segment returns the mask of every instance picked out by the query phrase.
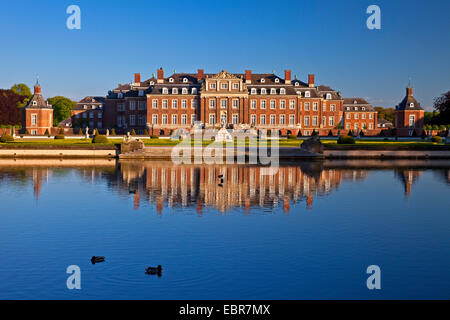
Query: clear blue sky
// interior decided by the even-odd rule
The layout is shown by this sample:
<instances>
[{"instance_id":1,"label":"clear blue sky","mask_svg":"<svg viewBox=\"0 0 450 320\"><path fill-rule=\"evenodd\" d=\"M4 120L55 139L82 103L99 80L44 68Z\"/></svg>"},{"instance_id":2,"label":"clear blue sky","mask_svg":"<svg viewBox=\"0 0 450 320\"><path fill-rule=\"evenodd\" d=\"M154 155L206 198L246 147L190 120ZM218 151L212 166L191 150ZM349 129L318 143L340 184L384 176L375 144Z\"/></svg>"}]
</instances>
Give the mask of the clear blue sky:
<instances>
[{"instance_id":1,"label":"clear blue sky","mask_svg":"<svg viewBox=\"0 0 450 320\"><path fill-rule=\"evenodd\" d=\"M76 99L89 95L104 95L118 84L130 82L134 72L140 72L145 80L161 66L170 74L175 69L179 72L194 72L199 68L204 68L206 72L217 72L223 69L232 72L243 72L247 68L256 72L275 72L283 76L283 69L289 69L300 79L306 80L308 73L316 73L316 83L330 85L345 96L358 96L366 98L375 105L392 107L403 98L408 77L412 78L415 95L425 108L431 106L434 97L450 90L450 1L351 0L345 1L216 1L212 0L180 1L99 1L30 1L17 0L1 2L0 23L2 38L0 53L0 87L9 88L13 83L22 82L32 86L38 73L45 97L61 95ZM82 30L67 30L66 25L66 8L73 3L81 7ZM373 3L381 7L381 30L367 30L365 9Z\"/></svg>"}]
</instances>

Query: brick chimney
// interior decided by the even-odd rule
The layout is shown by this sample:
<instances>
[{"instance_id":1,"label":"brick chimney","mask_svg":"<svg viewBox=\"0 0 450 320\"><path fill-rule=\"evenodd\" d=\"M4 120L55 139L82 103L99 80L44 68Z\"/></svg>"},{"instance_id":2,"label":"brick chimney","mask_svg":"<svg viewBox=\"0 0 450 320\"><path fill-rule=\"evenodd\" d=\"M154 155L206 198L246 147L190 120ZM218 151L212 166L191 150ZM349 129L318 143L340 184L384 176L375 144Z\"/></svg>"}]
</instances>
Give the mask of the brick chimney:
<instances>
[{"instance_id":1,"label":"brick chimney","mask_svg":"<svg viewBox=\"0 0 450 320\"><path fill-rule=\"evenodd\" d=\"M204 70L202 69L198 69L197 79L199 80L199 81L204 79Z\"/></svg>"},{"instance_id":2,"label":"brick chimney","mask_svg":"<svg viewBox=\"0 0 450 320\"><path fill-rule=\"evenodd\" d=\"M310 88L313 88L314 86L315 78L314 74L309 74L308 77L308 83Z\"/></svg>"},{"instance_id":3,"label":"brick chimney","mask_svg":"<svg viewBox=\"0 0 450 320\"><path fill-rule=\"evenodd\" d=\"M291 70L285 70L285 83L287 84L291 84Z\"/></svg>"},{"instance_id":4,"label":"brick chimney","mask_svg":"<svg viewBox=\"0 0 450 320\"><path fill-rule=\"evenodd\" d=\"M140 73L135 73L134 76L134 81L135 85L138 84L140 84L141 80L141 76Z\"/></svg>"},{"instance_id":5,"label":"brick chimney","mask_svg":"<svg viewBox=\"0 0 450 320\"><path fill-rule=\"evenodd\" d=\"M250 70L245 70L245 83L249 83L250 85L252 76L252 71Z\"/></svg>"},{"instance_id":6,"label":"brick chimney","mask_svg":"<svg viewBox=\"0 0 450 320\"><path fill-rule=\"evenodd\" d=\"M412 87L408 87L407 86L406 91L407 96L413 96L413 89Z\"/></svg>"},{"instance_id":7,"label":"brick chimney","mask_svg":"<svg viewBox=\"0 0 450 320\"><path fill-rule=\"evenodd\" d=\"M157 71L157 83L163 83L164 81L164 71L162 67L160 67Z\"/></svg>"}]
</instances>

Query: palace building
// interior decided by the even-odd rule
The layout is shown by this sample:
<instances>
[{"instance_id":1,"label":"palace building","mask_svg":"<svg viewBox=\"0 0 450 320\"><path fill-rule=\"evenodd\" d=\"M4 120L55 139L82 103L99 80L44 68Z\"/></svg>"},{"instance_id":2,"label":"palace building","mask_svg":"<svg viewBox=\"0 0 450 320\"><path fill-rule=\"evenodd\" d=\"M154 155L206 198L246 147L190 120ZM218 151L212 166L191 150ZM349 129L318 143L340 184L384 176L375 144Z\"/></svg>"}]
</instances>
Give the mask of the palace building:
<instances>
[{"instance_id":1,"label":"palace building","mask_svg":"<svg viewBox=\"0 0 450 320\"><path fill-rule=\"evenodd\" d=\"M34 87L34 93L22 111L22 130L32 135L43 135L47 133L50 133L53 126L53 109L51 105L43 97L41 93L41 87L38 81L37 81Z\"/></svg>"},{"instance_id":2,"label":"palace building","mask_svg":"<svg viewBox=\"0 0 450 320\"><path fill-rule=\"evenodd\" d=\"M166 78L163 68L159 68L155 77L142 81L139 73L135 74L134 83L121 85L107 93L102 113L102 127L107 128L117 128L118 132L127 132L133 129L139 134L147 130L150 135L167 135L178 130L190 131L196 125L206 129L224 126L236 129L248 129L252 128L265 132L277 130L280 135L310 135L315 131L322 135L337 134L338 130L358 132L362 130L369 135L378 134L377 121L377 114L368 102L360 98L343 98L339 92L327 86L316 84L314 74L308 75L308 81L304 82L292 77L290 70L286 70L283 77L270 73L253 73L250 69L242 73L230 73L224 70L218 73L206 73L200 68L197 73L174 73ZM93 104L80 102L80 106L89 106Z\"/></svg>"},{"instance_id":3,"label":"palace building","mask_svg":"<svg viewBox=\"0 0 450 320\"><path fill-rule=\"evenodd\" d=\"M79 101L76 105L72 110L71 115L72 127L83 128L87 126L90 128L103 129L103 110L105 101L105 97L96 97L88 96Z\"/></svg>"}]
</instances>

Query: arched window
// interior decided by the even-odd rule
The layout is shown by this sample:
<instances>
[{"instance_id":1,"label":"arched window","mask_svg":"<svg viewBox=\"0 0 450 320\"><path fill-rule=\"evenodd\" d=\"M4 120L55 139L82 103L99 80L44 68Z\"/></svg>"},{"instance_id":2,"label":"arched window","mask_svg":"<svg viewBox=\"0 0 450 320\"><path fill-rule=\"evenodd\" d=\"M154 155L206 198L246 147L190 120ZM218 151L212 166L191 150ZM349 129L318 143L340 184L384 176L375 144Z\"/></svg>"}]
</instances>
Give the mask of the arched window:
<instances>
[{"instance_id":1,"label":"arched window","mask_svg":"<svg viewBox=\"0 0 450 320\"><path fill-rule=\"evenodd\" d=\"M173 88L172 90L172 94L178 94L178 89L177 88Z\"/></svg>"},{"instance_id":2,"label":"arched window","mask_svg":"<svg viewBox=\"0 0 450 320\"><path fill-rule=\"evenodd\" d=\"M257 92L256 93L256 88L252 88L251 90L251 94L256 94Z\"/></svg>"},{"instance_id":3,"label":"arched window","mask_svg":"<svg viewBox=\"0 0 450 320\"><path fill-rule=\"evenodd\" d=\"M280 94L286 94L286 89L285 88L281 88L280 90Z\"/></svg>"},{"instance_id":4,"label":"arched window","mask_svg":"<svg viewBox=\"0 0 450 320\"><path fill-rule=\"evenodd\" d=\"M261 94L265 95L266 93L267 95L267 92L265 88L262 88L261 90Z\"/></svg>"},{"instance_id":5,"label":"arched window","mask_svg":"<svg viewBox=\"0 0 450 320\"><path fill-rule=\"evenodd\" d=\"M123 98L123 95L120 91L118 94L118 98L121 99Z\"/></svg>"},{"instance_id":6,"label":"arched window","mask_svg":"<svg viewBox=\"0 0 450 320\"><path fill-rule=\"evenodd\" d=\"M270 90L270 94L276 94L276 89L275 88L271 88Z\"/></svg>"},{"instance_id":7,"label":"arched window","mask_svg":"<svg viewBox=\"0 0 450 320\"><path fill-rule=\"evenodd\" d=\"M163 94L168 94L168 89L167 88L163 88L162 91Z\"/></svg>"},{"instance_id":8,"label":"arched window","mask_svg":"<svg viewBox=\"0 0 450 320\"><path fill-rule=\"evenodd\" d=\"M197 94L197 88L192 88L192 94Z\"/></svg>"},{"instance_id":9,"label":"arched window","mask_svg":"<svg viewBox=\"0 0 450 320\"><path fill-rule=\"evenodd\" d=\"M182 94L187 94L188 93L188 89L186 88L182 88Z\"/></svg>"},{"instance_id":10,"label":"arched window","mask_svg":"<svg viewBox=\"0 0 450 320\"><path fill-rule=\"evenodd\" d=\"M305 93L305 97L308 97L309 99L310 95L310 91L306 91Z\"/></svg>"},{"instance_id":11,"label":"arched window","mask_svg":"<svg viewBox=\"0 0 450 320\"><path fill-rule=\"evenodd\" d=\"M332 97L331 93L327 93L326 95L326 99L331 99Z\"/></svg>"}]
</instances>

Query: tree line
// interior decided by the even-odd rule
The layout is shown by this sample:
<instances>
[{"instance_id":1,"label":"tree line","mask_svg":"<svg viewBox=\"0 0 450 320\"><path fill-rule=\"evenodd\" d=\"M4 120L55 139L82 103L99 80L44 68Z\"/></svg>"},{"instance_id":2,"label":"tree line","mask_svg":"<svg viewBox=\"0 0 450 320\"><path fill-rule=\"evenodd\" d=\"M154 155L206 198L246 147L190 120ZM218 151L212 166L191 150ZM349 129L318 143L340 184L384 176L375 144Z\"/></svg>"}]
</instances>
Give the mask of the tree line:
<instances>
[{"instance_id":1,"label":"tree line","mask_svg":"<svg viewBox=\"0 0 450 320\"><path fill-rule=\"evenodd\" d=\"M20 127L21 123L21 108L25 107L32 96L32 92L26 84L20 83L19 84L15 84L9 89L0 89L0 126L13 126ZM77 103L66 97L62 96L56 96L48 99L49 104L51 104L54 110L53 119L53 125L56 126L62 121L71 117L71 111L76 104Z\"/></svg>"}]
</instances>

